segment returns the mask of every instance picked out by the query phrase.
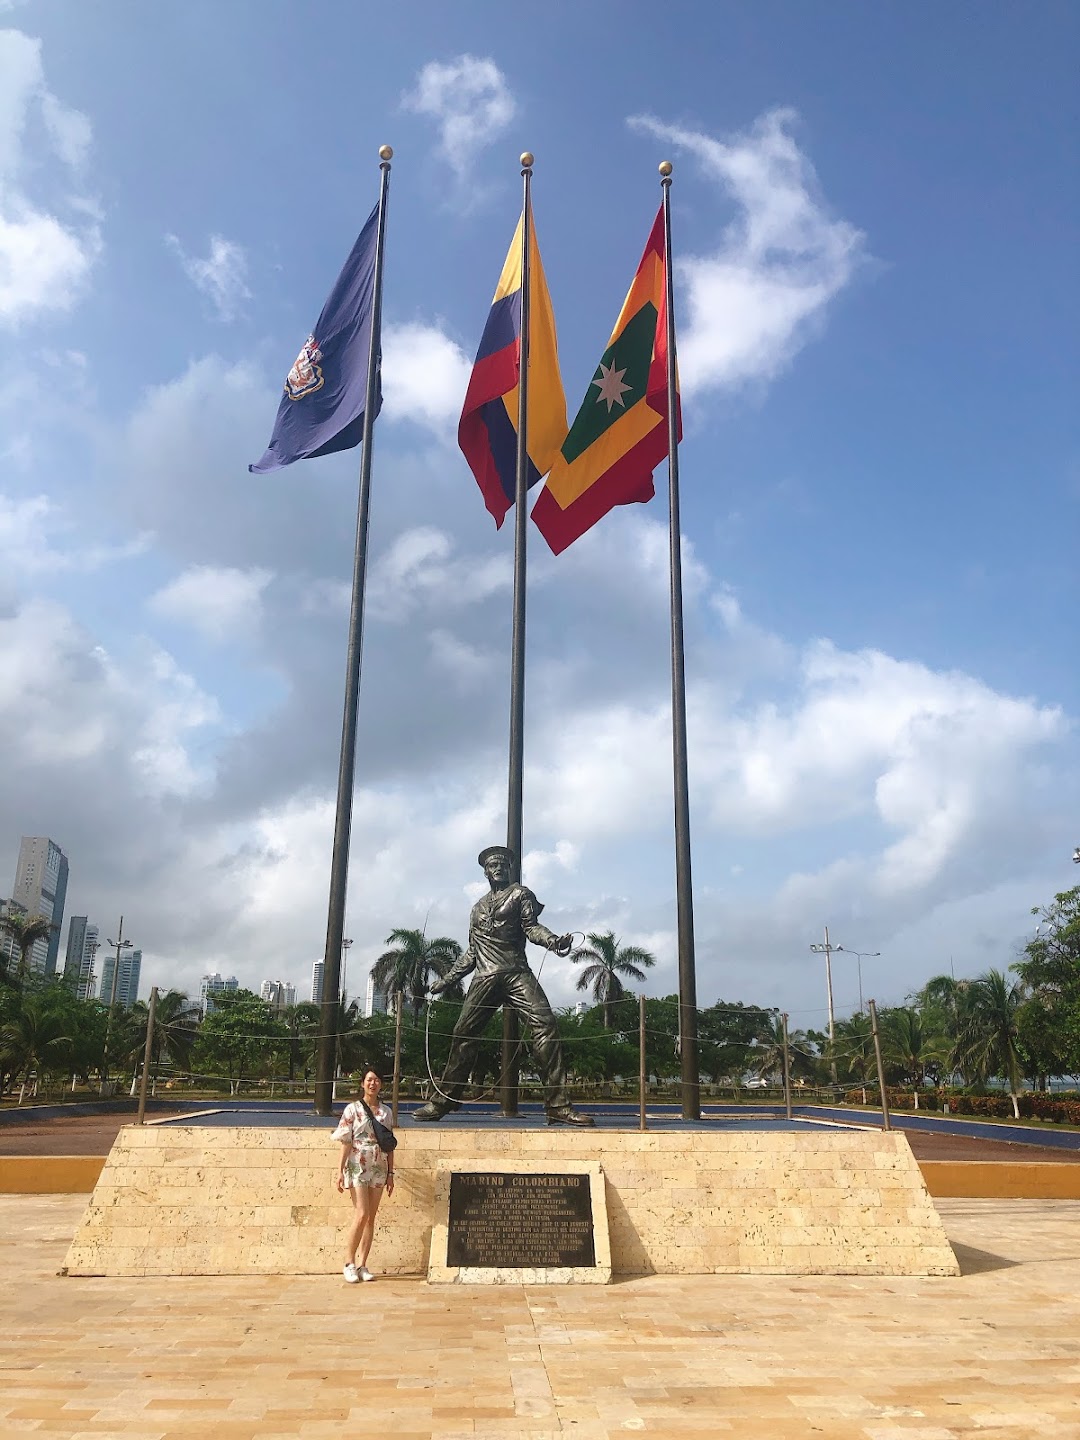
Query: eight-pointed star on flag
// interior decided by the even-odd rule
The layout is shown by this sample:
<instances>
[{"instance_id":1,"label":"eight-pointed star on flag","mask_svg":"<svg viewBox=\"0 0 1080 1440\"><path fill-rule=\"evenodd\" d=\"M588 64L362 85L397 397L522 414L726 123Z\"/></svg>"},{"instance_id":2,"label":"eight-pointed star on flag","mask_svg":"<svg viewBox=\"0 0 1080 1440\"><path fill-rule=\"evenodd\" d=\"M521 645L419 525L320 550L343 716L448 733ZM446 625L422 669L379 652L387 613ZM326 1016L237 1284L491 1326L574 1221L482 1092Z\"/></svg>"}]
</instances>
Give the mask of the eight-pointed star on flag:
<instances>
[{"instance_id":1,"label":"eight-pointed star on flag","mask_svg":"<svg viewBox=\"0 0 1080 1440\"><path fill-rule=\"evenodd\" d=\"M602 361L599 366L600 378L594 378L591 384L599 387L599 393L595 403L606 401L609 415L614 403L624 408L623 393L633 388L629 385L624 384L622 378L626 372L626 368L616 371L614 356L610 366L606 368Z\"/></svg>"}]
</instances>

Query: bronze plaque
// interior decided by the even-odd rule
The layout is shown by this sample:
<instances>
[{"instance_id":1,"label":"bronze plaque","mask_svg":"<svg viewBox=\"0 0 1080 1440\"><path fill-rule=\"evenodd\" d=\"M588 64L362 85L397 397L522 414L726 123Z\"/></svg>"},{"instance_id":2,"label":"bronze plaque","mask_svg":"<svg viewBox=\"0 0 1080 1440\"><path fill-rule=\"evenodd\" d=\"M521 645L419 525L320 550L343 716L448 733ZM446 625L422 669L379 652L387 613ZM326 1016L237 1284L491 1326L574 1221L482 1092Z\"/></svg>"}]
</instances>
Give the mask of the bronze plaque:
<instances>
[{"instance_id":1,"label":"bronze plaque","mask_svg":"<svg viewBox=\"0 0 1080 1440\"><path fill-rule=\"evenodd\" d=\"M589 1174L454 1172L450 1180L446 1264L450 1267L525 1268L595 1267L595 1257L590 1180Z\"/></svg>"}]
</instances>

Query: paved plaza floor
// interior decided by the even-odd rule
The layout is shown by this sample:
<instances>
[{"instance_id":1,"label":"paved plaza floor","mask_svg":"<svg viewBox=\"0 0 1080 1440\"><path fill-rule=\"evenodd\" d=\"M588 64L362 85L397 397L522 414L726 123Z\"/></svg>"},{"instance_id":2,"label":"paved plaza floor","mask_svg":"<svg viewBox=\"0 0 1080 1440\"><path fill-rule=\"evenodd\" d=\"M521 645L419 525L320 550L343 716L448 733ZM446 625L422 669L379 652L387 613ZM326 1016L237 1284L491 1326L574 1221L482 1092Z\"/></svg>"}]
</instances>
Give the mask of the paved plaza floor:
<instances>
[{"instance_id":1,"label":"paved plaza floor","mask_svg":"<svg viewBox=\"0 0 1080 1440\"><path fill-rule=\"evenodd\" d=\"M947 1440L966 1435L988 1440L1080 1440L1080 1201L942 1200L938 1205L964 1272L959 1279L836 1277L648 1277L600 1287L432 1287L411 1278L347 1287L339 1277L72 1279L58 1274L86 1197L0 1195L0 1434L162 1440L166 1437L383 1437L522 1436L717 1436L743 1440Z\"/></svg>"}]
</instances>

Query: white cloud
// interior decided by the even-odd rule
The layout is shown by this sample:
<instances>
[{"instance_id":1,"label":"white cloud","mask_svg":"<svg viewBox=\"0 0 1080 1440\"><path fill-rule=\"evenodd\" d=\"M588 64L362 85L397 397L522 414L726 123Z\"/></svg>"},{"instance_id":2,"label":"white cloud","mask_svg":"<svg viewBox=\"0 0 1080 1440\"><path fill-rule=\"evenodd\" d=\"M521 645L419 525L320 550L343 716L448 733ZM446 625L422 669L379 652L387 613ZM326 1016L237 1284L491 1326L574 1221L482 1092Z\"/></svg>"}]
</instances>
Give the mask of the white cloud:
<instances>
[{"instance_id":1,"label":"white cloud","mask_svg":"<svg viewBox=\"0 0 1080 1440\"><path fill-rule=\"evenodd\" d=\"M81 529L67 512L44 494L15 501L0 492L0 563L6 575L48 575L63 572L91 573L118 562L145 553L152 538L145 534L118 545L71 543L72 536L81 535Z\"/></svg>"},{"instance_id":2,"label":"white cloud","mask_svg":"<svg viewBox=\"0 0 1080 1440\"><path fill-rule=\"evenodd\" d=\"M868 822L883 838L845 877L882 897L931 891L1006 816L1030 806L1044 746L1063 741L1067 726L1059 710L995 692L967 675L937 672L872 651L845 653L824 642L806 647L788 678L787 700L747 706L709 683L692 685L688 695L691 765L695 819L700 830L720 826L731 834L774 836L846 820ZM543 826L578 838L634 832L671 805L670 709L660 701L588 707L562 718L542 744L549 763L538 767L533 781Z\"/></svg>"},{"instance_id":3,"label":"white cloud","mask_svg":"<svg viewBox=\"0 0 1080 1440\"><path fill-rule=\"evenodd\" d=\"M477 152L493 143L514 117L516 106L504 76L493 60L464 54L449 63L429 62L419 73L414 89L402 98L406 108L434 119L439 127L440 151L460 181L474 170Z\"/></svg>"},{"instance_id":4,"label":"white cloud","mask_svg":"<svg viewBox=\"0 0 1080 1440\"><path fill-rule=\"evenodd\" d=\"M454 539L445 532L429 525L402 531L371 567L368 594L373 613L387 619L401 621L421 608L439 614L461 609L510 590L512 583L512 558L507 555L495 555L479 561L470 556L454 557Z\"/></svg>"},{"instance_id":5,"label":"white cloud","mask_svg":"<svg viewBox=\"0 0 1080 1440\"><path fill-rule=\"evenodd\" d=\"M261 621L263 593L273 577L271 571L255 567L245 570L232 567L194 566L189 568L151 597L147 605L152 613L162 618L190 625L209 640L220 643L241 638L249 638Z\"/></svg>"},{"instance_id":6,"label":"white cloud","mask_svg":"<svg viewBox=\"0 0 1080 1440\"><path fill-rule=\"evenodd\" d=\"M203 296L211 303L217 319L223 322L233 321L242 311L244 302L252 297L247 284L247 258L243 247L217 234L210 236L210 250L206 259L188 255L175 235L166 235L166 242L177 256L185 273Z\"/></svg>"},{"instance_id":7,"label":"white cloud","mask_svg":"<svg viewBox=\"0 0 1080 1440\"><path fill-rule=\"evenodd\" d=\"M386 327L383 338L383 373L384 415L388 420L411 421L426 427L441 438L453 441L471 371L471 362L463 350L441 330L434 326L414 323Z\"/></svg>"},{"instance_id":8,"label":"white cloud","mask_svg":"<svg viewBox=\"0 0 1080 1440\"><path fill-rule=\"evenodd\" d=\"M165 653L154 648L125 668L90 638L63 606L35 598L0 618L0 740L9 790L41 784L41 776L65 767L71 789L63 808L80 806L80 789L89 774L109 777L109 785L130 798L186 794L207 782L210 772L187 748L192 737L220 720L216 703ZM9 792L9 803L20 804Z\"/></svg>"},{"instance_id":9,"label":"white cloud","mask_svg":"<svg viewBox=\"0 0 1080 1440\"><path fill-rule=\"evenodd\" d=\"M92 216L79 225L70 225L36 205L23 190L24 171L28 172L34 120L39 120L46 141L41 153L58 157L69 169L81 166L92 137L88 118L62 104L45 85L40 42L13 29L0 32L0 323L15 327L36 312L67 309L74 303L101 248L100 224Z\"/></svg>"},{"instance_id":10,"label":"white cloud","mask_svg":"<svg viewBox=\"0 0 1080 1440\"><path fill-rule=\"evenodd\" d=\"M687 289L688 318L680 327L679 352L682 383L687 392L768 380L783 370L821 324L827 306L851 279L863 253L864 235L849 223L830 216L812 166L789 132L795 118L790 110L775 110L764 115L750 131L725 141L645 116L632 117L630 124L689 152L740 209L725 230L716 253L677 259L676 270Z\"/></svg>"}]
</instances>

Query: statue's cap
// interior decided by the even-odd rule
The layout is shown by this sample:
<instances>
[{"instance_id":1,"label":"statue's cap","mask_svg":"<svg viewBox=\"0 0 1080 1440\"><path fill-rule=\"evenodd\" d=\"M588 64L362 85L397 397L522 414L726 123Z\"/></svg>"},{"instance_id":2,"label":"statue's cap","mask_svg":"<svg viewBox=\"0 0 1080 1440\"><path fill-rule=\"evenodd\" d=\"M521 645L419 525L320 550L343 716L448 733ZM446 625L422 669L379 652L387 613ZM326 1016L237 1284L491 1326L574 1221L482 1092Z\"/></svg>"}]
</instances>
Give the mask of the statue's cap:
<instances>
[{"instance_id":1,"label":"statue's cap","mask_svg":"<svg viewBox=\"0 0 1080 1440\"><path fill-rule=\"evenodd\" d=\"M478 856L478 864L482 867L486 866L488 860L497 855L505 857L512 867L516 860L515 853L507 847L499 845L493 845L482 850Z\"/></svg>"}]
</instances>

